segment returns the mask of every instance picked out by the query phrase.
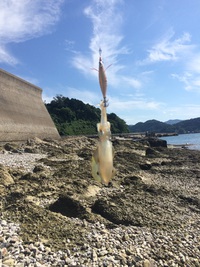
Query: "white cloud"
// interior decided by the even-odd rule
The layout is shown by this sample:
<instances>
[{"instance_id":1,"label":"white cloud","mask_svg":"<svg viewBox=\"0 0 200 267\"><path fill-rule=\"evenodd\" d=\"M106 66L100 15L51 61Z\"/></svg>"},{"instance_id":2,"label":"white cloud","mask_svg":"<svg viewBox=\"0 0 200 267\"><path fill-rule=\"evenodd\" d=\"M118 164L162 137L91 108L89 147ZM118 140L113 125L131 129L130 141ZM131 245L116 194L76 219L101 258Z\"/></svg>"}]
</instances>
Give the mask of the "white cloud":
<instances>
[{"instance_id":1,"label":"white cloud","mask_svg":"<svg viewBox=\"0 0 200 267\"><path fill-rule=\"evenodd\" d=\"M46 95L43 91L42 98L42 99L45 103L49 103L53 100L54 96L50 96Z\"/></svg>"},{"instance_id":2,"label":"white cloud","mask_svg":"<svg viewBox=\"0 0 200 267\"><path fill-rule=\"evenodd\" d=\"M137 110L131 110L130 112L122 113L120 111L116 114L125 120L127 124L135 124L140 121L144 122L148 120L154 119L165 122L166 121L170 119L177 119L186 120L188 119L200 117L200 105L189 104L187 105L174 106L170 107L167 103L167 105L161 103L161 104L157 106L157 109L145 109L141 111L143 112L137 112Z\"/></svg>"},{"instance_id":3,"label":"white cloud","mask_svg":"<svg viewBox=\"0 0 200 267\"><path fill-rule=\"evenodd\" d=\"M72 62L75 67L84 72L88 73L89 67L98 67L99 49L100 47L102 50L102 56L105 61L106 59L105 66L111 64L113 65L111 72L114 76L120 69L124 68L124 66L118 64L117 60L117 56L121 54L125 54L129 53L127 48L123 46L120 46L123 36L120 32L120 29L123 23L123 15L121 12L120 7L123 2L122 0L93 0L89 6L85 8L84 12L85 16L89 18L92 24L93 30L89 45L91 53L89 57L79 53L76 54ZM84 67L80 66L83 61L84 63ZM85 68L86 64L88 68Z\"/></svg>"},{"instance_id":4,"label":"white cloud","mask_svg":"<svg viewBox=\"0 0 200 267\"><path fill-rule=\"evenodd\" d=\"M112 104L112 109L120 111L129 110L158 110L162 105L163 107L163 103L154 101L155 100L144 99L146 98L134 99L135 98L128 100L124 100L112 98L111 97L110 101Z\"/></svg>"},{"instance_id":5,"label":"white cloud","mask_svg":"<svg viewBox=\"0 0 200 267\"><path fill-rule=\"evenodd\" d=\"M200 93L200 74L198 75L194 74L196 73L188 72L186 72L182 74L172 74L172 77L177 79L184 84L184 86L185 90L189 91L193 91L198 92Z\"/></svg>"},{"instance_id":6,"label":"white cloud","mask_svg":"<svg viewBox=\"0 0 200 267\"><path fill-rule=\"evenodd\" d=\"M90 76L97 77L97 73L95 71L91 71L91 67L98 68L99 48L103 49L102 50L102 56L104 63L105 69L108 65L112 64L110 68L106 72L107 77L109 85L110 85L116 88L138 89L142 87L142 82L136 78L132 76L128 75L127 76L120 74L120 71L125 69L125 66L118 63L118 56L124 54L128 54L129 52L128 48L121 45L123 38L120 30L123 23L123 14L121 11L121 7L124 1L120 0L93 0L89 6L85 8L84 13L91 21L93 28L93 30L89 45L90 51L90 56L83 54L79 52L76 52L72 60L72 65L80 71L85 74Z\"/></svg>"},{"instance_id":7,"label":"white cloud","mask_svg":"<svg viewBox=\"0 0 200 267\"><path fill-rule=\"evenodd\" d=\"M196 50L198 49L198 45L191 44L191 35L188 33L184 33L180 38L174 39L175 32L169 31L167 35L150 49L148 51L149 54L147 58L138 63L142 65L164 61L177 61L181 62L181 67L184 71L181 73L174 73L170 75L179 81L184 84L185 90L190 91L200 92L200 55L198 52L196 55ZM181 68L179 66L177 69Z\"/></svg>"},{"instance_id":8,"label":"white cloud","mask_svg":"<svg viewBox=\"0 0 200 267\"><path fill-rule=\"evenodd\" d=\"M72 60L72 65L77 69L83 73L88 75L89 74L93 74L96 72L90 71L93 69L90 69L94 66L91 60L92 59L90 59L78 52L76 52L75 55Z\"/></svg>"},{"instance_id":9,"label":"white cloud","mask_svg":"<svg viewBox=\"0 0 200 267\"><path fill-rule=\"evenodd\" d=\"M176 118L184 120L194 118L200 117L200 105L192 104L185 104L187 105L182 105L174 107L166 107L165 111L167 115L167 119L173 118L172 119Z\"/></svg>"},{"instance_id":10,"label":"white cloud","mask_svg":"<svg viewBox=\"0 0 200 267\"><path fill-rule=\"evenodd\" d=\"M60 16L60 7L64 0L56 0L58 1L50 0L49 1L43 0L17 0L19 1L11 0L0 1L0 61L9 64L13 65L17 63L17 59L10 55L10 54L6 49L6 45L13 42L22 42L27 40L33 38L40 36L49 32L51 28L58 20Z\"/></svg>"},{"instance_id":11,"label":"white cloud","mask_svg":"<svg viewBox=\"0 0 200 267\"><path fill-rule=\"evenodd\" d=\"M133 88L139 89L139 87L140 89L142 85L140 81L134 78L122 76L122 79Z\"/></svg>"},{"instance_id":12,"label":"white cloud","mask_svg":"<svg viewBox=\"0 0 200 267\"><path fill-rule=\"evenodd\" d=\"M161 113L161 111L165 105L164 103L160 102L156 102L156 101L152 99L148 99L144 97L138 97L130 96L128 97L124 96L124 99L118 98L109 98L110 102L110 104L108 108L108 112L112 112L116 113L119 117L125 120L127 124L134 124L140 121L145 121L149 119L155 118L156 114Z\"/></svg>"},{"instance_id":13,"label":"white cloud","mask_svg":"<svg viewBox=\"0 0 200 267\"><path fill-rule=\"evenodd\" d=\"M143 97L135 97L134 95L130 95L129 93L128 97L126 94L118 97L113 97L110 95L108 95L108 102L109 104L108 108L109 112L112 110L116 110L112 112L128 110L134 110L141 109L145 110L152 109L157 109L163 104L152 100L148 100ZM66 92L67 97L71 98L75 98L80 100L91 105L97 106L102 98L100 91L100 89L98 93L96 91L92 92L88 90L83 88L79 89L71 87L68 87L63 90Z\"/></svg>"},{"instance_id":14,"label":"white cloud","mask_svg":"<svg viewBox=\"0 0 200 267\"><path fill-rule=\"evenodd\" d=\"M76 53L74 50L74 46L75 42L71 40L65 40L65 47L66 51L68 51Z\"/></svg>"},{"instance_id":15,"label":"white cloud","mask_svg":"<svg viewBox=\"0 0 200 267\"><path fill-rule=\"evenodd\" d=\"M91 66L96 66L99 55L99 48L101 48L103 52L103 57L109 64L113 64L117 62L117 55L129 53L126 47L119 47L123 37L120 32L120 28L123 22L123 17L120 11L120 5L124 2L121 0L93 0L89 6L85 8L84 13L91 21L93 27L93 31L89 45L90 50L91 52L91 56L89 60ZM84 57L85 61L88 59L85 56L78 54L77 57Z\"/></svg>"},{"instance_id":16,"label":"white cloud","mask_svg":"<svg viewBox=\"0 0 200 267\"><path fill-rule=\"evenodd\" d=\"M191 37L189 33L184 33L180 38L174 39L175 34L171 29L163 38L150 49L148 51L148 57L139 64L145 64L154 63L162 61L176 61L184 58L193 50L195 46L190 44L189 44L191 40Z\"/></svg>"},{"instance_id":17,"label":"white cloud","mask_svg":"<svg viewBox=\"0 0 200 267\"><path fill-rule=\"evenodd\" d=\"M184 73L180 74L172 74L172 77L177 79L184 84L184 86L185 90L190 91L192 91L200 93L200 54L198 54L192 53L194 54L190 56L186 62L184 67L185 69Z\"/></svg>"},{"instance_id":18,"label":"white cloud","mask_svg":"<svg viewBox=\"0 0 200 267\"><path fill-rule=\"evenodd\" d=\"M126 121L126 123L130 124L137 123L141 115L141 114L146 113L146 117L147 119L149 115L151 117L150 112L159 112L163 109L164 103L160 102L157 102L151 99L147 99L144 97L136 97L133 95L129 95L128 98L126 94L121 97L113 97L109 95L108 96L108 105L109 103L107 110L108 113L114 113L118 115L118 116ZM91 92L87 90L78 90L74 88L67 88L67 96L70 98L75 98L80 100L93 106L98 107L101 98L100 93L98 94Z\"/></svg>"},{"instance_id":19,"label":"white cloud","mask_svg":"<svg viewBox=\"0 0 200 267\"><path fill-rule=\"evenodd\" d=\"M191 56L191 58L187 63L187 69L193 72L200 74L200 54L195 54L195 56L194 54L192 58Z\"/></svg>"},{"instance_id":20,"label":"white cloud","mask_svg":"<svg viewBox=\"0 0 200 267\"><path fill-rule=\"evenodd\" d=\"M151 99L147 99L143 96L139 97L135 97L134 95L124 95L121 97L113 97L109 95L108 96L109 106L109 110L114 110L114 112L120 111L137 110L157 110L161 107L165 104L161 102L157 102ZM69 98L75 98L80 100L84 102L84 103L88 103L92 105L98 105L99 101L102 97L100 96L100 92L99 90L99 94L86 90L82 89L78 89L70 87L69 86L66 90L67 93L66 93Z\"/></svg>"},{"instance_id":21,"label":"white cloud","mask_svg":"<svg viewBox=\"0 0 200 267\"><path fill-rule=\"evenodd\" d=\"M10 65L14 65L18 63L18 60L13 56L8 51L5 47L5 46L0 44L0 63L4 63L5 62L9 64Z\"/></svg>"},{"instance_id":22,"label":"white cloud","mask_svg":"<svg viewBox=\"0 0 200 267\"><path fill-rule=\"evenodd\" d=\"M69 87L66 90L66 94L69 98L73 98L78 99L84 102L85 103L89 103L87 104L93 105L95 106L99 104L100 100L98 99L101 99L100 94L98 95L97 93L82 89L80 90L75 88Z\"/></svg>"}]
</instances>

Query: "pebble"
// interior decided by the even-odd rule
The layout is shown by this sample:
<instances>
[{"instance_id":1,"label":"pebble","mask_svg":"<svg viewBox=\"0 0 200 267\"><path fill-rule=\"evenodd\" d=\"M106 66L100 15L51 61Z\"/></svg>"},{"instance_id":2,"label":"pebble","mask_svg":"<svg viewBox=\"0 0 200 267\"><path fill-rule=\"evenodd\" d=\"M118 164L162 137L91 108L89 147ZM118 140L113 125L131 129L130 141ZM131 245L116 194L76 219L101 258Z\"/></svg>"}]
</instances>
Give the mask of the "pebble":
<instances>
[{"instance_id":1,"label":"pebble","mask_svg":"<svg viewBox=\"0 0 200 267\"><path fill-rule=\"evenodd\" d=\"M20 168L24 169L24 170L32 172L35 166L35 162L40 159L46 157L46 155L45 154L27 153L20 154L18 153L8 153L4 154L0 153L0 163L5 166L9 167Z\"/></svg>"},{"instance_id":2,"label":"pebble","mask_svg":"<svg viewBox=\"0 0 200 267\"><path fill-rule=\"evenodd\" d=\"M168 231L130 226L119 226L108 230L103 223L97 222L93 224L86 221L75 218L71 218L75 225L79 225L87 229L84 239L84 246L80 247L76 246L72 249L66 248L61 251L52 251L50 247L41 242L29 243L24 243L20 236L20 225L0 218L0 267L65 267L69 266L94 267L129 267L133 266L140 267L163 267L167 266L174 267L200 267L200 224L193 225L188 223L188 226L183 229L179 229ZM9 166L13 166L15 164L20 167L23 162L22 155L17 155L17 162L12 160L14 159L13 154L3 155L2 160L0 155L0 162L5 159L5 156L9 157L9 165L7 159L6 161ZM45 156L27 153L26 157L29 157L29 162L23 167L30 171L35 165L34 161ZM71 242L66 236L67 245ZM194 219L197 221L197 217Z\"/></svg>"},{"instance_id":3,"label":"pebble","mask_svg":"<svg viewBox=\"0 0 200 267\"><path fill-rule=\"evenodd\" d=\"M87 222L87 227L88 231L85 237L85 244L80 248L76 246L73 250L66 249L62 251L60 250L56 252L41 242L30 243L28 244L23 242L20 237L20 225L2 219L0 222L0 266L5 267L48 267L80 266L85 267L90 266L97 267L101 266L112 267L127 267L131 266L142 267L189 266L200 267L199 251L200 226L190 227L176 231L166 232L162 230L143 228L139 228L132 226L127 227L121 226L108 230L104 225L97 222L94 224ZM77 224L84 224L80 219L71 218ZM153 248L151 245L152 241L154 244ZM196 233L194 238L194 232Z\"/></svg>"}]
</instances>

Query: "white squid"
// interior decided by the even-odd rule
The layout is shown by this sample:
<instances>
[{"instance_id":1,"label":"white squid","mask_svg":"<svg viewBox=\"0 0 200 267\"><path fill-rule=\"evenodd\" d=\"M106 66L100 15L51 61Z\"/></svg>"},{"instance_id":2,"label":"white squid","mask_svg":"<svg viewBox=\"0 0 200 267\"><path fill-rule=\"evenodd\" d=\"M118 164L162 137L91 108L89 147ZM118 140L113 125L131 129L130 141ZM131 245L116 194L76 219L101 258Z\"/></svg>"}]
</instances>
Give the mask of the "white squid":
<instances>
[{"instance_id":1,"label":"white squid","mask_svg":"<svg viewBox=\"0 0 200 267\"><path fill-rule=\"evenodd\" d=\"M97 128L99 136L99 142L97 148L94 152L93 156L92 157L92 175L94 179L104 184L108 185L115 173L115 168L114 170L113 163L114 151L112 146L112 142L109 140L111 139L110 122L107 121L107 115L106 111L107 103L106 97L107 83L107 79L105 73L105 72L101 58L101 51L100 49L99 66L99 82L103 96L104 100L100 102L101 114L101 119L100 123L97 123Z\"/></svg>"}]
</instances>

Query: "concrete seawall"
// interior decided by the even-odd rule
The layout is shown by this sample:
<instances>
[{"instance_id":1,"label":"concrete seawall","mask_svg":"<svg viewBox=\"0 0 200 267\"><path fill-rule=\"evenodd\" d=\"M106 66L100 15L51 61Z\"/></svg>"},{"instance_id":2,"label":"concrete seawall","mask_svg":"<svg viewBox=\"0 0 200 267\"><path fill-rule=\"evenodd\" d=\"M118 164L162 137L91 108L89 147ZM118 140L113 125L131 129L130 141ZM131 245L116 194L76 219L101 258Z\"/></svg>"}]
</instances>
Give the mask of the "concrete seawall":
<instances>
[{"instance_id":1,"label":"concrete seawall","mask_svg":"<svg viewBox=\"0 0 200 267\"><path fill-rule=\"evenodd\" d=\"M57 130L42 100L42 89L28 82L5 71L0 68L0 141L20 141L25 140L36 137L41 138L52 138L56 139L60 138Z\"/></svg>"}]
</instances>

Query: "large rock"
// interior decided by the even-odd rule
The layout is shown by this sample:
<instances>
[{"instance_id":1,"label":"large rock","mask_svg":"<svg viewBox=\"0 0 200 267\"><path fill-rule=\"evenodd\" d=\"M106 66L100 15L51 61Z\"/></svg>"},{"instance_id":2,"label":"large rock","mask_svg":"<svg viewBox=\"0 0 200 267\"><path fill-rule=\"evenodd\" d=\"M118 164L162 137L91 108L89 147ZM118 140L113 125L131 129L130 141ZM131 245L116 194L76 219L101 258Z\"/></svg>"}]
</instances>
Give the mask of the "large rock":
<instances>
[{"instance_id":1,"label":"large rock","mask_svg":"<svg viewBox=\"0 0 200 267\"><path fill-rule=\"evenodd\" d=\"M14 184L14 181L12 177L8 171L8 169L2 165L0 163L0 184L4 186L7 186L11 184Z\"/></svg>"},{"instance_id":2,"label":"large rock","mask_svg":"<svg viewBox=\"0 0 200 267\"><path fill-rule=\"evenodd\" d=\"M148 138L147 140L151 148L152 147L163 147L167 148L167 141L166 140L162 140L157 138Z\"/></svg>"}]
</instances>

